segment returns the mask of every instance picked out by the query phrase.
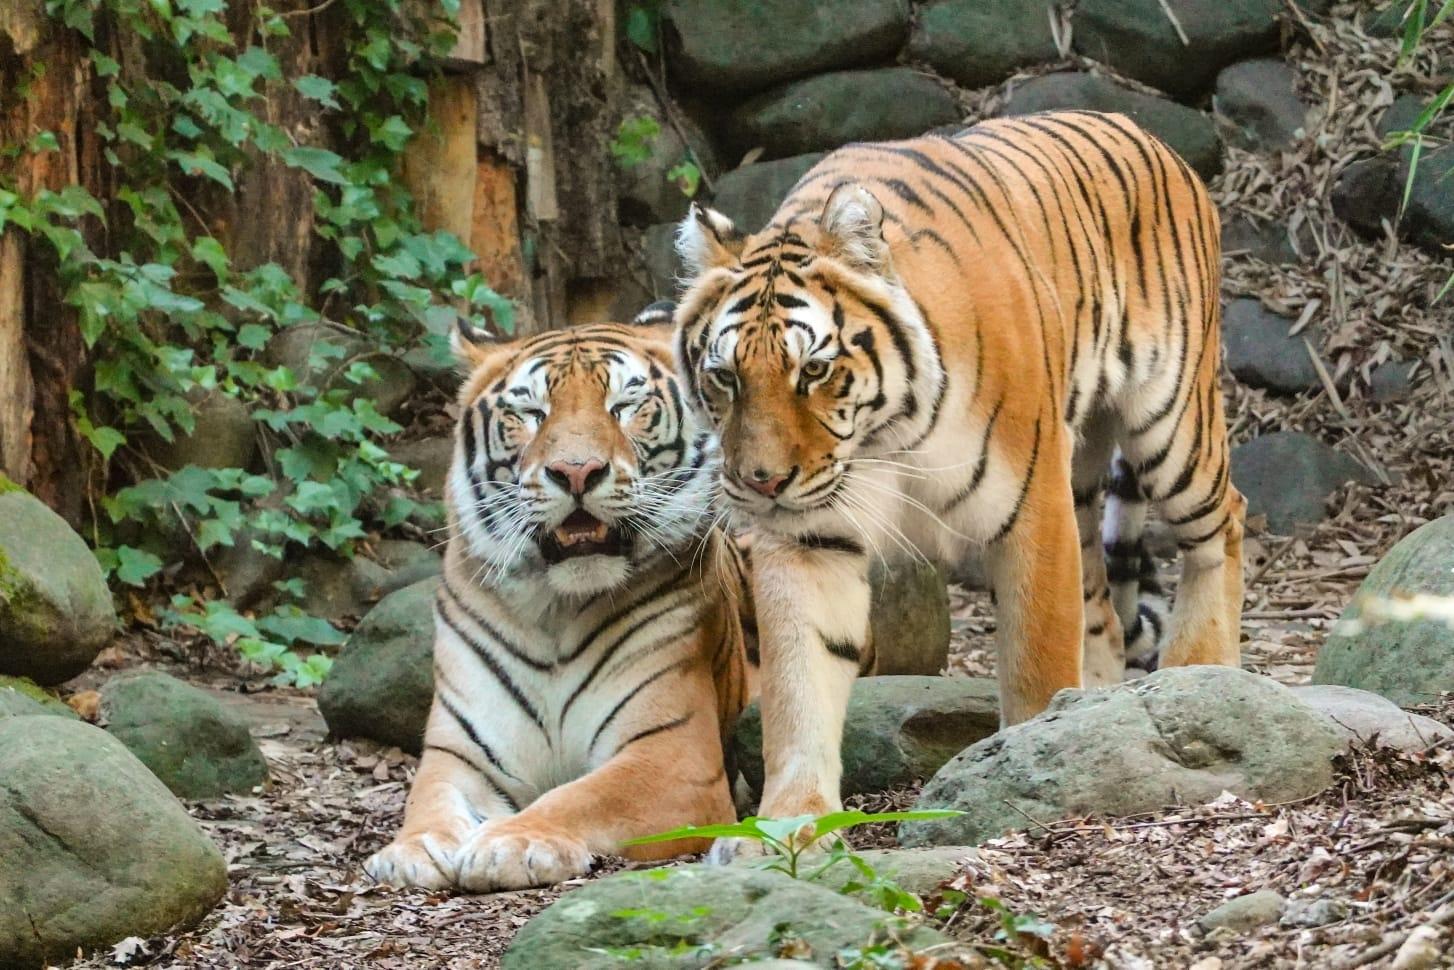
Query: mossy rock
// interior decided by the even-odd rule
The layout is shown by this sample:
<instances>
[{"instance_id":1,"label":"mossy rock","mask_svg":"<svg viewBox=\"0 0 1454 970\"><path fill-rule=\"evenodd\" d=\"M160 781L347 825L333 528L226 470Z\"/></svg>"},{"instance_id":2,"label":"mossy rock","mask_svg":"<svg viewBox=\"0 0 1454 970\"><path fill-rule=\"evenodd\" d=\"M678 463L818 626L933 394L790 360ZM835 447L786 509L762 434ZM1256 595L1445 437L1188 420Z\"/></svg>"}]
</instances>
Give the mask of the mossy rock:
<instances>
[{"instance_id":1,"label":"mossy rock","mask_svg":"<svg viewBox=\"0 0 1454 970\"><path fill-rule=\"evenodd\" d=\"M80 719L68 705L27 678L20 678L0 675L0 717L47 715Z\"/></svg>"},{"instance_id":2,"label":"mossy rock","mask_svg":"<svg viewBox=\"0 0 1454 970\"><path fill-rule=\"evenodd\" d=\"M0 492L0 673L30 678L43 685L59 684L86 669L114 632L117 617L100 566L81 538L57 515L37 499L8 482Z\"/></svg>"}]
</instances>

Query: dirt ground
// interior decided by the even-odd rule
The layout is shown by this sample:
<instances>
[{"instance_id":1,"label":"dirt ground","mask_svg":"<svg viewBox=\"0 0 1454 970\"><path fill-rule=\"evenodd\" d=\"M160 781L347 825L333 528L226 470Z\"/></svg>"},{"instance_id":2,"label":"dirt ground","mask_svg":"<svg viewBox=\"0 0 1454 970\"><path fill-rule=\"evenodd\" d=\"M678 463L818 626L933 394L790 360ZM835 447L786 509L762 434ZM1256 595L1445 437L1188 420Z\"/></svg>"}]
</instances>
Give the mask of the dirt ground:
<instances>
[{"instance_id":1,"label":"dirt ground","mask_svg":"<svg viewBox=\"0 0 1454 970\"><path fill-rule=\"evenodd\" d=\"M1233 151L1214 188L1225 215L1250 214L1294 228L1302 259L1276 267L1230 253L1226 294L1255 295L1292 317L1320 322L1329 376L1325 389L1285 400L1227 383L1235 439L1282 428L1311 431L1370 466L1383 485L1351 486L1334 497L1330 519L1302 536L1251 535L1243 665L1285 683L1307 682L1321 640L1364 575L1393 543L1423 522L1454 509L1454 302L1428 309L1450 265L1391 242L1359 240L1332 216L1327 197L1334 176L1350 156L1378 144L1372 127L1394 94L1387 80L1396 48L1342 24L1314 25L1292 51L1308 101L1323 108L1305 139L1274 159ZM1413 758L1362 750L1344 760L1335 789L1308 801L1276 807L1228 800L1134 819L1061 822L993 843L956 881L972 897L997 896L1014 912L1040 916L1054 927L1045 953L1050 966L1173 967L1387 967L1402 939L1423 922L1454 921L1454 750L1448 745ZM260 796L192 804L193 813L227 853L232 889L200 927L170 939L131 942L73 965L227 968L490 968L521 924L568 888L475 897L388 890L371 884L359 866L398 826L415 759L365 743L330 743L311 699L240 671L214 651L145 633L106 656L111 669L151 663L217 689L253 718L274 782ZM1228 939L1204 938L1194 919L1231 895L1272 887L1291 897L1327 900L1325 926L1273 926ZM986 596L955 587L952 674L992 674L992 617ZM1422 361L1415 396L1397 404L1373 404L1367 394L1368 372L1394 356ZM958 910L947 926L954 936L988 945L999 922L991 911L974 902ZM877 799L906 805L912 790ZM1432 713L1454 724L1454 704ZM892 836L874 831L866 840L885 845ZM982 107L991 107L1002 92L986 92ZM1417 62L1394 79L1418 76Z\"/></svg>"}]
</instances>

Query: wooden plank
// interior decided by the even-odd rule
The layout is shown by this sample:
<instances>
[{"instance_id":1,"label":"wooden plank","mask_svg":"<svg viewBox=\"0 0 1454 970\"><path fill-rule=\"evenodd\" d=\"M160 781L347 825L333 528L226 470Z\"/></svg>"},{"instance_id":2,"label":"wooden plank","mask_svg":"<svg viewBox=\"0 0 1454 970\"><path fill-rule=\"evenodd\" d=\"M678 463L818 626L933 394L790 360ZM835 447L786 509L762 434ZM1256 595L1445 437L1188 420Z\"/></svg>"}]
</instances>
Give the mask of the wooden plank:
<instances>
[{"instance_id":1,"label":"wooden plank","mask_svg":"<svg viewBox=\"0 0 1454 970\"><path fill-rule=\"evenodd\" d=\"M530 298L522 250L518 215L519 201L516 183L518 173L505 160L489 152L482 152L477 163L471 229L469 242L478 259L478 268L484 278L497 293L518 301Z\"/></svg>"},{"instance_id":2,"label":"wooden plank","mask_svg":"<svg viewBox=\"0 0 1454 970\"><path fill-rule=\"evenodd\" d=\"M544 76L528 70L524 87L524 104L526 147L527 211L532 220L549 222L557 220L560 214L556 181L556 168L551 125L550 103Z\"/></svg>"},{"instance_id":3,"label":"wooden plank","mask_svg":"<svg viewBox=\"0 0 1454 970\"><path fill-rule=\"evenodd\" d=\"M34 392L25 341L24 285L24 247L18 233L13 230L0 236L0 471L16 483L27 484L31 476L30 431Z\"/></svg>"},{"instance_id":4,"label":"wooden plank","mask_svg":"<svg viewBox=\"0 0 1454 970\"><path fill-rule=\"evenodd\" d=\"M416 202L421 221L428 230L448 230L468 246L471 242L472 217L476 188L476 107L474 82L467 78L447 75L436 78L430 85L428 124L411 140L405 150L402 172L405 183Z\"/></svg>"},{"instance_id":5,"label":"wooden plank","mask_svg":"<svg viewBox=\"0 0 1454 970\"><path fill-rule=\"evenodd\" d=\"M487 20L483 0L461 0L458 20L460 29L453 47L444 60L447 65L458 70L469 70L489 63L487 37Z\"/></svg>"}]
</instances>

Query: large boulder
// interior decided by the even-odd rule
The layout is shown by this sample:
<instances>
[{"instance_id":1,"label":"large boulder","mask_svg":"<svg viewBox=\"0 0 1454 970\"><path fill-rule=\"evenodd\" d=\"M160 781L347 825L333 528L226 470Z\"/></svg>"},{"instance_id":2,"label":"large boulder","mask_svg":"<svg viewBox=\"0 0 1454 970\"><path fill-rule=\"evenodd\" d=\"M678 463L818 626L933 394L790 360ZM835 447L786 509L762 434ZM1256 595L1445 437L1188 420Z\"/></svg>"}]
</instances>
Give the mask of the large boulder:
<instances>
[{"instance_id":1,"label":"large boulder","mask_svg":"<svg viewBox=\"0 0 1454 970\"><path fill-rule=\"evenodd\" d=\"M791 79L828 70L875 63L891 58L902 45L909 27L908 0L829 0L805 5L797 0L671 0L664 7L670 62L684 86L709 96L760 89Z\"/></svg>"},{"instance_id":2,"label":"large boulder","mask_svg":"<svg viewBox=\"0 0 1454 970\"><path fill-rule=\"evenodd\" d=\"M1074 15L1074 47L1078 53L1110 65L1125 74L1179 98L1191 98L1205 91L1222 68L1236 61L1275 51L1279 31L1278 19L1284 8L1282 0L1225 0L1210 2L1166 4L1161 0L1080 0ZM1176 25L1172 21L1169 11L1175 13Z\"/></svg>"},{"instance_id":3,"label":"large boulder","mask_svg":"<svg viewBox=\"0 0 1454 970\"><path fill-rule=\"evenodd\" d=\"M57 515L37 499L0 477L0 674L28 677L45 686L62 682L84 671L111 637L117 621L111 597L98 562L81 538Z\"/></svg>"},{"instance_id":4,"label":"large boulder","mask_svg":"<svg viewBox=\"0 0 1454 970\"><path fill-rule=\"evenodd\" d=\"M224 857L170 792L118 741L92 725L54 717L18 717L0 720L0 900L0 967L26 968L71 960L79 949L107 946L130 936L149 937L198 920L220 899L228 884Z\"/></svg>"},{"instance_id":5,"label":"large boulder","mask_svg":"<svg viewBox=\"0 0 1454 970\"><path fill-rule=\"evenodd\" d=\"M1140 680L1102 689L1060 691L1045 713L976 744L946 764L924 788L916 809L959 809L967 814L937 821L904 823L899 830L903 845L976 844L1010 830L1085 815L1121 816L1156 810L1173 803L1199 804L1228 791L1250 800L1282 801L1314 795L1332 783L1332 757L1343 749L1342 737L1326 718L1298 701L1289 689L1256 674L1220 665L1166 668Z\"/></svg>"},{"instance_id":6,"label":"large boulder","mask_svg":"<svg viewBox=\"0 0 1454 970\"><path fill-rule=\"evenodd\" d=\"M1370 573L1319 652L1312 680L1317 684L1333 684L1370 690L1404 706L1435 701L1441 691L1454 691L1454 627L1436 618L1362 623L1363 602L1416 594L1454 597L1454 515L1447 515L1418 528L1395 545Z\"/></svg>"},{"instance_id":7,"label":"large boulder","mask_svg":"<svg viewBox=\"0 0 1454 970\"><path fill-rule=\"evenodd\" d=\"M1291 534L1298 526L1315 524L1324 518L1326 501L1333 492L1349 481L1373 485L1378 479L1354 458L1302 432L1279 431L1257 437L1234 448L1231 461L1233 482L1247 499L1248 516L1265 515L1269 529L1274 533Z\"/></svg>"},{"instance_id":8,"label":"large boulder","mask_svg":"<svg viewBox=\"0 0 1454 970\"><path fill-rule=\"evenodd\" d=\"M245 794L268 781L268 767L242 716L221 704L213 695L159 671L123 674L108 681L101 689L101 714L107 730L122 743L178 797L192 799L216 798L225 794Z\"/></svg>"},{"instance_id":9,"label":"large boulder","mask_svg":"<svg viewBox=\"0 0 1454 970\"><path fill-rule=\"evenodd\" d=\"M999 726L997 686L990 678L911 676L890 676L861 678L852 688L842 739L842 796L880 791L926 779L967 746L995 733ZM760 793L763 781L762 720L756 701L742 712L734 738L735 761L752 790Z\"/></svg>"},{"instance_id":10,"label":"large boulder","mask_svg":"<svg viewBox=\"0 0 1454 970\"><path fill-rule=\"evenodd\" d=\"M178 432L170 443L159 438L148 443L147 450L151 458L164 468L174 471L189 465L207 468L248 468L258 450L257 430L247 405L235 397L214 389L193 402L190 409L194 422L193 431L186 433Z\"/></svg>"},{"instance_id":11,"label":"large boulder","mask_svg":"<svg viewBox=\"0 0 1454 970\"><path fill-rule=\"evenodd\" d=\"M1304 340L1317 334L1306 332L1293 337L1288 334L1295 321L1268 310L1257 299L1239 298L1228 303L1223 318L1223 340L1228 370L1244 384L1282 394L1294 394L1320 387L1321 382Z\"/></svg>"},{"instance_id":12,"label":"large boulder","mask_svg":"<svg viewBox=\"0 0 1454 970\"><path fill-rule=\"evenodd\" d=\"M376 562L389 571L380 588L382 596L440 574L443 563L440 555L426 544L409 540L385 539L376 543L373 552Z\"/></svg>"},{"instance_id":13,"label":"large boulder","mask_svg":"<svg viewBox=\"0 0 1454 970\"><path fill-rule=\"evenodd\" d=\"M1223 150L1213 120L1204 113L1162 98L1132 90L1102 76L1084 72L1064 72L1034 78L1016 86L1001 110L1001 115L1012 116L1058 109L1078 109L1125 114L1176 151L1202 178L1210 178L1220 172L1223 164Z\"/></svg>"},{"instance_id":14,"label":"large boulder","mask_svg":"<svg viewBox=\"0 0 1454 970\"><path fill-rule=\"evenodd\" d=\"M961 112L953 94L937 79L906 67L833 72L795 81L746 101L730 114L728 125L732 145L740 153L763 146L769 159L832 149L854 141L883 141L919 135L927 130L961 120Z\"/></svg>"},{"instance_id":15,"label":"large boulder","mask_svg":"<svg viewBox=\"0 0 1454 970\"><path fill-rule=\"evenodd\" d=\"M1304 133L1308 109L1296 92L1296 71L1281 58L1258 58L1234 64L1221 71L1217 76L1213 103L1217 116L1226 123L1228 144L1254 152L1270 152L1285 148Z\"/></svg>"},{"instance_id":16,"label":"large boulder","mask_svg":"<svg viewBox=\"0 0 1454 970\"><path fill-rule=\"evenodd\" d=\"M433 694L434 598L439 580L430 578L392 593L370 610L349 638L318 694L319 708L333 736L368 738L418 754Z\"/></svg>"},{"instance_id":17,"label":"large boulder","mask_svg":"<svg viewBox=\"0 0 1454 970\"><path fill-rule=\"evenodd\" d=\"M388 567L362 555L346 557L320 552L307 554L290 568L290 575L302 581L304 592L299 604L306 613L333 621L361 617L381 598L389 587L391 575Z\"/></svg>"},{"instance_id":18,"label":"large boulder","mask_svg":"<svg viewBox=\"0 0 1454 970\"><path fill-rule=\"evenodd\" d=\"M365 335L355 330L327 323L308 322L293 325L281 330L270 339L263 351L263 361L273 367L288 367L300 385L318 391L329 389L351 389L358 398L371 401L380 413L387 416L395 415L413 395L419 381L411 368L399 357L373 346ZM351 385L345 374L352 362L364 362L372 367L376 376Z\"/></svg>"},{"instance_id":19,"label":"large boulder","mask_svg":"<svg viewBox=\"0 0 1454 970\"><path fill-rule=\"evenodd\" d=\"M679 294L679 282L686 273L675 245L676 223L663 223L647 228L642 235L640 254L641 268L645 271L651 290L651 295L656 299L675 300Z\"/></svg>"},{"instance_id":20,"label":"large boulder","mask_svg":"<svg viewBox=\"0 0 1454 970\"><path fill-rule=\"evenodd\" d=\"M1421 751L1436 742L1454 735L1454 730L1431 718L1405 711L1392 701L1378 694L1350 687L1330 684L1306 684L1291 687L1299 700L1328 718L1350 744L1354 742L1372 743L1407 751Z\"/></svg>"},{"instance_id":21,"label":"large boulder","mask_svg":"<svg viewBox=\"0 0 1454 970\"><path fill-rule=\"evenodd\" d=\"M641 965L654 968L699 967L712 955L730 955L733 961L776 955L776 941L789 937L800 942L794 954L810 955L811 965L834 966L838 952L884 939L890 931L905 948L939 947L938 956L949 958L951 943L934 930L899 919L812 882L752 867L696 865L622 873L586 884L570 892L526 924L515 937L501 962L502 970L618 968L621 964L620 952L636 952Z\"/></svg>"},{"instance_id":22,"label":"large boulder","mask_svg":"<svg viewBox=\"0 0 1454 970\"><path fill-rule=\"evenodd\" d=\"M455 446L455 438L452 434L398 442L389 447L389 458L419 471L413 485L420 490L439 497L443 494L448 475L453 462Z\"/></svg>"},{"instance_id":23,"label":"large boulder","mask_svg":"<svg viewBox=\"0 0 1454 970\"><path fill-rule=\"evenodd\" d=\"M1022 67L1057 60L1059 56L1051 26L1056 4L1017 0L934 0L920 5L909 41L909 54L966 87L974 88L996 83Z\"/></svg>"},{"instance_id":24,"label":"large boulder","mask_svg":"<svg viewBox=\"0 0 1454 970\"><path fill-rule=\"evenodd\" d=\"M875 673L882 675L912 674L937 675L947 666L950 630L950 611L946 578L942 570L932 563L898 559L888 562L876 559L871 569L870 633L876 654Z\"/></svg>"},{"instance_id":25,"label":"large boulder","mask_svg":"<svg viewBox=\"0 0 1454 970\"><path fill-rule=\"evenodd\" d=\"M677 107L669 118L650 88L644 85L633 85L626 90L622 115L628 122L646 119L655 124L657 132L646 148L644 159L617 160L615 178L622 221L627 225L645 226L654 223L679 220L687 213L690 199L670 174L675 167L689 159L710 177L715 176L719 169L715 151L707 134L688 113Z\"/></svg>"},{"instance_id":26,"label":"large boulder","mask_svg":"<svg viewBox=\"0 0 1454 970\"><path fill-rule=\"evenodd\" d=\"M821 152L752 164L727 173L718 180L711 206L731 218L738 229L749 234L756 232L768 223L792 187L825 156Z\"/></svg>"},{"instance_id":27,"label":"large boulder","mask_svg":"<svg viewBox=\"0 0 1454 970\"><path fill-rule=\"evenodd\" d=\"M11 717L46 715L67 717L74 719L79 718L69 706L28 679L0 675L0 719Z\"/></svg>"}]
</instances>

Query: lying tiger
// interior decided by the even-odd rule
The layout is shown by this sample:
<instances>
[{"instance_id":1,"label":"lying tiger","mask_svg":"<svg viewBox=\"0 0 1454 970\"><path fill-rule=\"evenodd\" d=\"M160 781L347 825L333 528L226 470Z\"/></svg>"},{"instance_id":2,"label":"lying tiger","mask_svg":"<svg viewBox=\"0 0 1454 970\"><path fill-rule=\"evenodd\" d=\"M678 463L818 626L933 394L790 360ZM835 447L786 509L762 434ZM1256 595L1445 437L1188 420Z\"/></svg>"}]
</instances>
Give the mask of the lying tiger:
<instances>
[{"instance_id":1,"label":"lying tiger","mask_svg":"<svg viewBox=\"0 0 1454 970\"><path fill-rule=\"evenodd\" d=\"M446 494L452 533L436 608L435 697L402 829L393 843L366 861L367 872L386 883L484 892L557 882L587 872L594 855L622 851L636 859L657 858L705 848L698 839L622 850L621 841L685 825L730 822L736 818L724 761L724 735L754 691L750 603L742 556L712 523L711 504L719 460L715 438L687 406L673 369L668 313L633 325L592 324L501 345L462 325L454 345L470 373L461 393L456 449Z\"/></svg>"},{"instance_id":2,"label":"lying tiger","mask_svg":"<svg viewBox=\"0 0 1454 970\"><path fill-rule=\"evenodd\" d=\"M765 229L745 239L722 214L696 207L681 225L677 241L692 280L677 312L678 354L691 400L722 436L722 493L754 530L753 582L761 640L766 783L759 814L773 818L822 813L839 805L839 746L848 695L868 629L868 556L906 547L954 561L971 548L984 550L995 596L1002 722L1012 725L1041 712L1058 689L1120 680L1126 643L1152 640L1162 617L1137 608L1138 530L1149 500L1171 525L1183 551L1183 574L1158 661L1163 665L1239 662L1243 499L1229 481L1228 446L1220 387L1218 218L1204 185L1177 155L1120 115L1064 112L986 122L955 135L845 147L828 155L799 181ZM1099 546L1103 482L1118 451L1115 503L1106 529L1116 591L1112 592ZM747 847L727 843L713 850L720 859Z\"/></svg>"}]
</instances>

